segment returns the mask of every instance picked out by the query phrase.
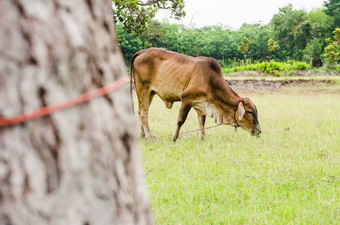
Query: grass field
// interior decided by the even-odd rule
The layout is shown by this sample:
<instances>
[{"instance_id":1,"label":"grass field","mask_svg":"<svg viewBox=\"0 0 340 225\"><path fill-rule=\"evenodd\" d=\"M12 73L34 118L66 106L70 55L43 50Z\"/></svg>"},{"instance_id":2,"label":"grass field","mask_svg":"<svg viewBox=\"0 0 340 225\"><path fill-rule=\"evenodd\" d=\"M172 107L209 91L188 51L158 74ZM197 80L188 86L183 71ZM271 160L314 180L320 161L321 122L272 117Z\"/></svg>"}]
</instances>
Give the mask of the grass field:
<instances>
[{"instance_id":1,"label":"grass field","mask_svg":"<svg viewBox=\"0 0 340 225\"><path fill-rule=\"evenodd\" d=\"M155 224L307 224L340 224L340 85L328 86L287 88L275 91L266 91L238 92L242 97L250 97L258 108L262 133L260 138L253 137L243 130L235 132L231 126L221 126L207 130L205 141L200 141L198 132L180 135L176 143L170 142L170 137L175 127L179 103L170 110L166 109L162 101L155 97L150 109L150 116L149 120L151 131L157 138L153 140L141 140L141 147L145 172ZM198 128L196 113L192 110L182 128L182 132ZM207 119L207 126L214 124L211 119Z\"/></svg>"}]
</instances>

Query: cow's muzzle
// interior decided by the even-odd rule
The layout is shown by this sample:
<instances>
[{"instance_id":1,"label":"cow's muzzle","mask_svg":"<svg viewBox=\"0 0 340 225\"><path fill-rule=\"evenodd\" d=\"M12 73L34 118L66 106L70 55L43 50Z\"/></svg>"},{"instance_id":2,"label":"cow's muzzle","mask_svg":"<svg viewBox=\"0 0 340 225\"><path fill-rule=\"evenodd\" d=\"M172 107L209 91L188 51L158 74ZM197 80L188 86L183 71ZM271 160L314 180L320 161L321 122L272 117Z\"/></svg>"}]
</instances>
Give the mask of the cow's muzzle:
<instances>
[{"instance_id":1,"label":"cow's muzzle","mask_svg":"<svg viewBox=\"0 0 340 225\"><path fill-rule=\"evenodd\" d=\"M261 133L261 131L260 127L253 127L251 133L252 136L256 136L259 137Z\"/></svg>"}]
</instances>

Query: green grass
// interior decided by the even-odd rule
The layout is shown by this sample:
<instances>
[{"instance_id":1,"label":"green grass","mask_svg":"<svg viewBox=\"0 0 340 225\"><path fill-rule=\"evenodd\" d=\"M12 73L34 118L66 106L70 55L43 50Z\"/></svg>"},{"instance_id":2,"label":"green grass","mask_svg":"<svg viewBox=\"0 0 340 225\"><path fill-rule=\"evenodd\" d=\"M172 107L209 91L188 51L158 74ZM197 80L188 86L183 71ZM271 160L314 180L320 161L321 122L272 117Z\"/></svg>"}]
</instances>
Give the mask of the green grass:
<instances>
[{"instance_id":1,"label":"green grass","mask_svg":"<svg viewBox=\"0 0 340 225\"><path fill-rule=\"evenodd\" d=\"M170 110L166 109L163 103L157 96L151 105L149 121L152 133L159 138L152 140L140 140L145 172L155 224L324 224L339 224L340 216L340 85L327 87L322 85L316 88L308 87L291 88L275 91L238 92L242 97L250 97L257 106L259 113L259 119L263 132L260 138L252 137L242 129L235 133L231 126L220 126L206 131L207 136L205 141L199 141L198 132L180 135L176 143L170 142L170 137L175 127L179 103ZM192 110L181 131L187 131L198 128L196 113ZM214 124L210 118L206 126Z\"/></svg>"}]
</instances>

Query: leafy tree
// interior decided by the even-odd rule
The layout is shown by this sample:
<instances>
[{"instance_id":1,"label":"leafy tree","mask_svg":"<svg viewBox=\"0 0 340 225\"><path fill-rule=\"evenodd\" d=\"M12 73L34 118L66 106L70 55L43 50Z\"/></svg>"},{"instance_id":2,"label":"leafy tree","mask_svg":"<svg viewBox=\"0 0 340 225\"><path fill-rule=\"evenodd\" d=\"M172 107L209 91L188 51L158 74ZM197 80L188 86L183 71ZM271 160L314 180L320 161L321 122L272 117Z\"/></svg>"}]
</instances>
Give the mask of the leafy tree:
<instances>
[{"instance_id":1,"label":"leafy tree","mask_svg":"<svg viewBox=\"0 0 340 225\"><path fill-rule=\"evenodd\" d=\"M249 55L249 43L251 42L248 38L244 37L242 41L241 45L238 46L238 51L240 51L244 56L245 63L247 62L247 58Z\"/></svg>"},{"instance_id":2,"label":"leafy tree","mask_svg":"<svg viewBox=\"0 0 340 225\"><path fill-rule=\"evenodd\" d=\"M140 50L142 50L145 46L143 43L143 42L140 37L136 36L131 33L125 32L122 24L117 24L116 27L117 37L119 46L124 56L124 61L125 59L126 64L129 64L130 58L131 60L132 55Z\"/></svg>"},{"instance_id":3,"label":"leafy tree","mask_svg":"<svg viewBox=\"0 0 340 225\"><path fill-rule=\"evenodd\" d=\"M268 42L268 49L270 53L269 58L271 62L272 53L279 49L280 48L277 42L272 39L269 39Z\"/></svg>"},{"instance_id":4,"label":"leafy tree","mask_svg":"<svg viewBox=\"0 0 340 225\"><path fill-rule=\"evenodd\" d=\"M254 47L254 50L252 50L252 57L254 57L259 60L262 59L262 61L265 61L268 53L267 50L268 41L271 37L272 34L271 33L269 24L264 26L262 24L259 28L255 28L256 34L257 34L255 39L252 39L253 44L254 42L259 43L250 49L253 49ZM271 58L273 55L272 53Z\"/></svg>"},{"instance_id":5,"label":"leafy tree","mask_svg":"<svg viewBox=\"0 0 340 225\"><path fill-rule=\"evenodd\" d=\"M307 45L305 49L303 51L303 60L307 62L312 64L312 66L317 67L321 67L323 63L320 57L323 51L323 43L319 41L321 40L319 38L315 38L311 40L310 40Z\"/></svg>"},{"instance_id":6,"label":"leafy tree","mask_svg":"<svg viewBox=\"0 0 340 225\"><path fill-rule=\"evenodd\" d=\"M301 59L303 54L302 55L302 51L306 46L308 37L310 33L310 25L307 19L307 15L306 11L302 10L293 10L292 4L288 4L288 5L284 7L279 9L279 13L274 15L271 21L271 25L273 32L273 37L277 41L282 51L280 52L285 54L281 56L283 60L289 58Z\"/></svg>"},{"instance_id":7,"label":"leafy tree","mask_svg":"<svg viewBox=\"0 0 340 225\"><path fill-rule=\"evenodd\" d=\"M182 29L182 25L171 24L167 23L163 23L162 26L162 27L165 31L165 32L164 36L160 39L157 41L159 41L158 45L154 44L153 46L160 47L174 51L178 52L182 52L180 51L181 47L182 43L181 44L180 37L181 35L180 30Z\"/></svg>"},{"instance_id":8,"label":"leafy tree","mask_svg":"<svg viewBox=\"0 0 340 225\"><path fill-rule=\"evenodd\" d=\"M307 62L312 64L313 67L321 67L323 64L321 56L326 46L326 38L331 36L331 29L333 20L330 16L325 13L323 9L316 9L308 12L308 21L310 22L311 28L306 47L303 51L303 60Z\"/></svg>"},{"instance_id":9,"label":"leafy tree","mask_svg":"<svg viewBox=\"0 0 340 225\"><path fill-rule=\"evenodd\" d=\"M184 7L184 0L130 0L112 0L113 12L115 24L119 22L123 24L125 30L130 33L133 31L137 34L142 34L145 30L147 25L155 15L159 9L165 9L170 10L173 16L177 19L185 16Z\"/></svg>"},{"instance_id":10,"label":"leafy tree","mask_svg":"<svg viewBox=\"0 0 340 225\"><path fill-rule=\"evenodd\" d=\"M325 9L316 9L309 12L302 10L294 10L292 5L286 5L276 14L268 25L258 24L243 24L239 30L233 30L222 25L197 28L190 26L171 24L162 21L162 23L152 20L146 24L147 28L143 33L137 36L129 34L124 29L124 24L118 23L116 27L121 49L123 51L126 62L129 62L131 56L140 49L152 46L162 48L193 56L199 56L197 55L212 57L220 61L222 65L230 65L242 60L265 61L266 58L282 61L289 59L296 60L303 60L315 66L321 66L323 61L320 59L326 57L323 55L326 45L327 47L326 39L332 37L332 32L331 28L334 20L330 15L326 14ZM243 43L244 37L252 41L247 43ZM277 51L277 46L280 46L280 51Z\"/></svg>"},{"instance_id":11,"label":"leafy tree","mask_svg":"<svg viewBox=\"0 0 340 225\"><path fill-rule=\"evenodd\" d=\"M187 29L183 29L179 38L181 42L180 45L180 52L184 54L194 56L198 56L200 55L200 51L205 37L200 29L194 29L191 28Z\"/></svg>"},{"instance_id":12,"label":"leafy tree","mask_svg":"<svg viewBox=\"0 0 340 225\"><path fill-rule=\"evenodd\" d=\"M333 20L332 29L334 30L338 25L339 27L340 21L340 0L329 0L324 2L325 9L325 13L330 16Z\"/></svg>"},{"instance_id":13,"label":"leafy tree","mask_svg":"<svg viewBox=\"0 0 340 225\"><path fill-rule=\"evenodd\" d=\"M238 42L242 40L241 38L246 37L250 39L252 41L249 43L249 47L251 50L251 56L250 58L254 60L261 60L259 59L265 60L267 53L267 42L270 36L270 27L266 25L263 25L259 23L255 23L257 24L243 24L240 29L236 32L236 36L238 36L239 37Z\"/></svg>"},{"instance_id":14,"label":"leafy tree","mask_svg":"<svg viewBox=\"0 0 340 225\"><path fill-rule=\"evenodd\" d=\"M308 19L310 22L311 26L311 30L309 38L312 40L315 38L322 40L321 42L325 42L324 41L327 37L331 37L333 29L332 28L332 17L326 14L323 9L315 9L308 13Z\"/></svg>"},{"instance_id":15,"label":"leafy tree","mask_svg":"<svg viewBox=\"0 0 340 225\"><path fill-rule=\"evenodd\" d=\"M301 22L302 23L297 24L294 31L294 41L295 53L294 57L300 60L302 57L302 51L306 46L310 36L311 32L311 22L308 20L307 15L306 15Z\"/></svg>"},{"instance_id":16,"label":"leafy tree","mask_svg":"<svg viewBox=\"0 0 340 225\"><path fill-rule=\"evenodd\" d=\"M326 41L328 44L325 49L325 53L324 55L326 59L326 61L329 65L331 68L335 68L336 64L340 61L340 28L336 28L333 33L334 33L334 40L333 40L330 38L329 37Z\"/></svg>"},{"instance_id":17,"label":"leafy tree","mask_svg":"<svg viewBox=\"0 0 340 225\"><path fill-rule=\"evenodd\" d=\"M232 42L231 34L232 32L228 29L222 26L213 26L209 27L206 27L202 28L202 32L204 33L203 37L204 42L202 44L201 51L201 55L212 57L216 59L220 59L221 60L221 64L224 65L225 63L225 59L231 58L235 57L235 54L230 50L235 49L234 51L236 51L236 47L233 47Z\"/></svg>"},{"instance_id":18,"label":"leafy tree","mask_svg":"<svg viewBox=\"0 0 340 225\"><path fill-rule=\"evenodd\" d=\"M144 42L144 46L148 46L149 47L154 46L158 46L162 43L160 41L164 36L166 32L166 31L161 23L155 20L151 20L149 24L147 25L147 29L145 30L141 36L141 38Z\"/></svg>"}]
</instances>

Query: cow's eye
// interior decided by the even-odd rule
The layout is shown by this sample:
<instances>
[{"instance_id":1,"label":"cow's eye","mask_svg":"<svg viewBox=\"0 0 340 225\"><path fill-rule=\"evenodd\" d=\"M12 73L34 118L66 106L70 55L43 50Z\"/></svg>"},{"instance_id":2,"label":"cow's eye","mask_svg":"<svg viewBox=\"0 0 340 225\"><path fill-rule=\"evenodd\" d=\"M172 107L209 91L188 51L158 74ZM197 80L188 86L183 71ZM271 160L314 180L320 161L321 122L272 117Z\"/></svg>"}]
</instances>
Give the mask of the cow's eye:
<instances>
[{"instance_id":1,"label":"cow's eye","mask_svg":"<svg viewBox=\"0 0 340 225\"><path fill-rule=\"evenodd\" d=\"M251 111L248 111L246 112L250 114L253 115L253 112Z\"/></svg>"}]
</instances>

